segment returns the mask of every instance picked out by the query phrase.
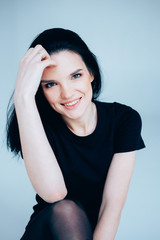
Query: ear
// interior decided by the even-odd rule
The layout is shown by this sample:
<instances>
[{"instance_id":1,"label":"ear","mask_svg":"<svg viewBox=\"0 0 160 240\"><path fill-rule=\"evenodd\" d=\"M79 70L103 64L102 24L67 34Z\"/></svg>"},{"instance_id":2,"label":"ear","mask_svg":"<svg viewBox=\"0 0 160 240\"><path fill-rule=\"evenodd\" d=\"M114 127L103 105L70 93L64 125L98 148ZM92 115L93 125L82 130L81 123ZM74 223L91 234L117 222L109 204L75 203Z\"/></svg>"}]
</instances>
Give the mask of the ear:
<instances>
[{"instance_id":1,"label":"ear","mask_svg":"<svg viewBox=\"0 0 160 240\"><path fill-rule=\"evenodd\" d=\"M92 72L90 72L90 76L91 76L90 82L93 82L94 78L94 76Z\"/></svg>"}]
</instances>

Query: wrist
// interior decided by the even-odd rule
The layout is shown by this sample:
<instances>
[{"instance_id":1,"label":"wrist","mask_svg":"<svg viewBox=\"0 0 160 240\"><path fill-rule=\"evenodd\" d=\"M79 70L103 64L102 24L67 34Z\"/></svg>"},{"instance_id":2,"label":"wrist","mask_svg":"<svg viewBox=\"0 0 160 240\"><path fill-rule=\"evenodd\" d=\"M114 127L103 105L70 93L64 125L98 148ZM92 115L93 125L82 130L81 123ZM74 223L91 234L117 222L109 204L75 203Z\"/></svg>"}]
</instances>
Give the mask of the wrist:
<instances>
[{"instance_id":1,"label":"wrist","mask_svg":"<svg viewBox=\"0 0 160 240\"><path fill-rule=\"evenodd\" d=\"M15 108L23 108L23 109L27 107L28 106L34 105L36 104L35 100L35 96L31 96L18 94L14 93L14 98L13 96Z\"/></svg>"}]
</instances>

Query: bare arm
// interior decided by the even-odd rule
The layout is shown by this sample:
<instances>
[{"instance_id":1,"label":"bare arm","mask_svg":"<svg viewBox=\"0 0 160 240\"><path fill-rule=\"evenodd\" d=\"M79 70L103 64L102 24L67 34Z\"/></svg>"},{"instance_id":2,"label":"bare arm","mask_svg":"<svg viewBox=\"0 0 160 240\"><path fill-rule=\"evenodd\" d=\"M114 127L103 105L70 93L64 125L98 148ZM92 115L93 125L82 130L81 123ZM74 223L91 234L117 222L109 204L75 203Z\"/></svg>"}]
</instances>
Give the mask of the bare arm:
<instances>
[{"instance_id":1,"label":"bare arm","mask_svg":"<svg viewBox=\"0 0 160 240\"><path fill-rule=\"evenodd\" d=\"M112 160L111 164L106 181L104 189L102 202L99 214L99 219L94 234L94 240L114 240L118 227L120 220L122 210L126 199L130 181L134 167L136 153L134 150L133 152L121 153L119 153L115 154Z\"/></svg>"},{"instance_id":2,"label":"bare arm","mask_svg":"<svg viewBox=\"0 0 160 240\"><path fill-rule=\"evenodd\" d=\"M14 96L14 100L19 129L20 134L20 138L24 160L27 172L31 182L35 190L44 200L48 202L52 202L60 200L64 198L67 193L65 184L61 170L58 164L55 156L52 150L45 133L37 108L35 101L35 95L39 85L43 71L46 67L55 64L48 54L42 46L38 45L36 47L28 50L28 51L20 63Z\"/></svg>"}]
</instances>

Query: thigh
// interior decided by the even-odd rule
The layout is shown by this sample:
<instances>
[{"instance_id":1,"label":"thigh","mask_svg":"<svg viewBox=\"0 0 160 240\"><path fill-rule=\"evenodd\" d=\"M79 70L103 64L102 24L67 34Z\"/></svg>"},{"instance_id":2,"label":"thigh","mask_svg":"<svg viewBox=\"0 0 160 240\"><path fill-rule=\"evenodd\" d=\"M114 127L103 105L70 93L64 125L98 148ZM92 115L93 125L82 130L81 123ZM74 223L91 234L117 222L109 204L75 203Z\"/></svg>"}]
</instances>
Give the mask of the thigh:
<instances>
[{"instance_id":1,"label":"thigh","mask_svg":"<svg viewBox=\"0 0 160 240\"><path fill-rule=\"evenodd\" d=\"M26 227L25 231L21 239L22 240L39 240L50 239L49 232L48 223L47 225L49 210L55 203L49 205L42 210L35 216L33 218L28 224Z\"/></svg>"},{"instance_id":2,"label":"thigh","mask_svg":"<svg viewBox=\"0 0 160 240\"><path fill-rule=\"evenodd\" d=\"M39 213L31 220L27 226L24 234L21 239L22 240L42 240L46 239L47 240L60 239L54 236L58 236L54 232L58 232L59 236L62 234L61 231L65 232L66 230L66 234L72 233L71 234L71 236L74 236L76 229L76 232L80 231L82 236L82 232L86 232L87 234L91 236L92 232L91 227L84 209L83 207L78 201L69 199L66 199L50 204ZM92 237L88 237L90 238L85 238L88 239L92 239ZM57 225L58 227L59 230L57 230ZM65 238L59 238L62 239L67 239ZM65 230L65 226L67 226L66 228ZM69 221L67 220L70 219ZM60 221L60 226L59 224ZM76 225L74 224L77 223Z\"/></svg>"}]
</instances>

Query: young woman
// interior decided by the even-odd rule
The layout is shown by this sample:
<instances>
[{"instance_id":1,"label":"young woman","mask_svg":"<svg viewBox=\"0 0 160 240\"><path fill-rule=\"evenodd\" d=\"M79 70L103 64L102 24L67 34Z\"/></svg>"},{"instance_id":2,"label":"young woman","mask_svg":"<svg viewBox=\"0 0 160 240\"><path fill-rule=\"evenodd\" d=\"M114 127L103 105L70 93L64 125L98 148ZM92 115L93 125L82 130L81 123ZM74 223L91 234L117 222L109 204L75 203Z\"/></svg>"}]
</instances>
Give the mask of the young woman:
<instances>
[{"instance_id":1,"label":"young woman","mask_svg":"<svg viewBox=\"0 0 160 240\"><path fill-rule=\"evenodd\" d=\"M125 202L136 157L136 150L143 148L144 144L141 135L141 119L138 113L130 107L119 103L106 103L97 101L101 87L101 78L98 64L96 58L83 41L77 34L69 30L57 28L44 31L34 40L24 57L20 62L14 96L14 106L8 113L7 143L11 150L16 154L20 153L24 161L29 178L37 194L36 196L37 204L33 207L34 211L23 235L22 240L60 239L71 240L110 240L114 239L119 223L122 210Z\"/></svg>"}]
</instances>

